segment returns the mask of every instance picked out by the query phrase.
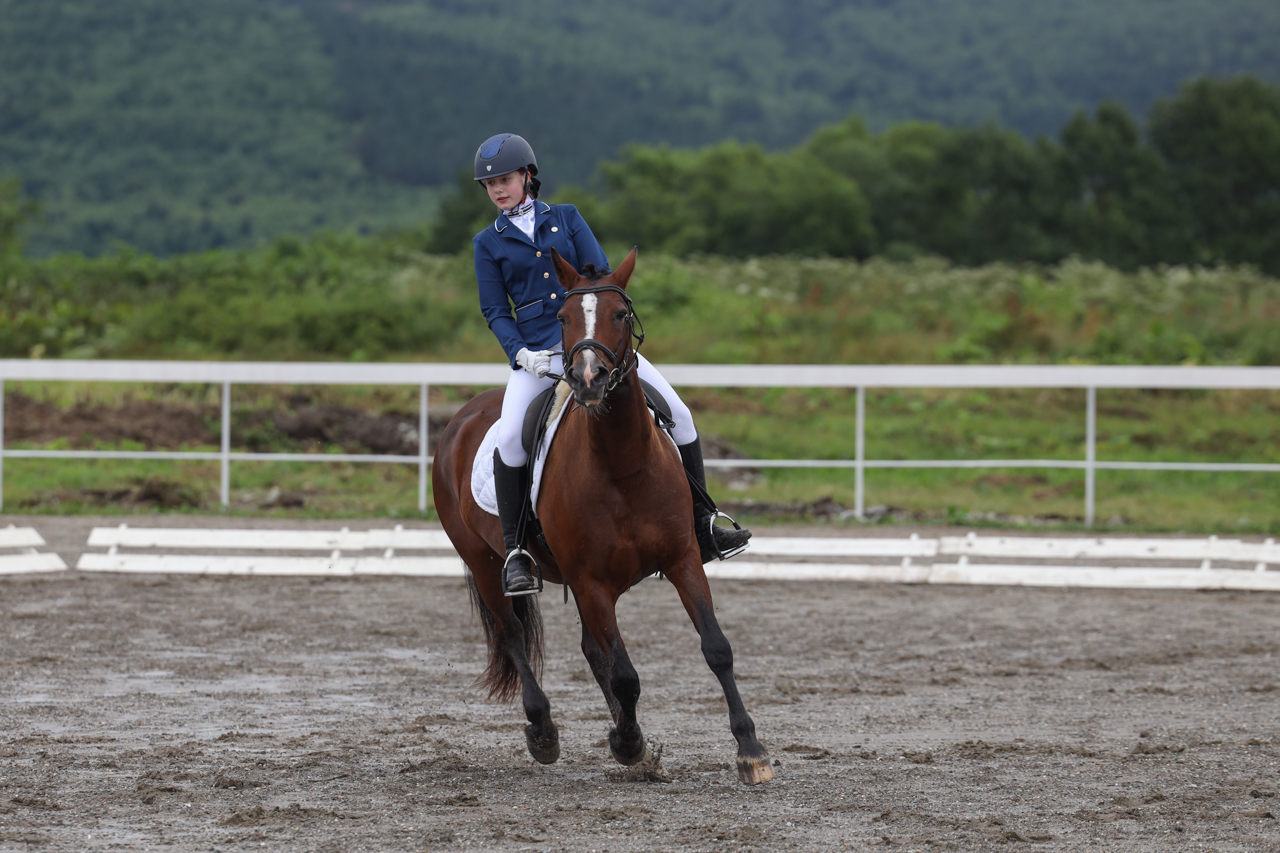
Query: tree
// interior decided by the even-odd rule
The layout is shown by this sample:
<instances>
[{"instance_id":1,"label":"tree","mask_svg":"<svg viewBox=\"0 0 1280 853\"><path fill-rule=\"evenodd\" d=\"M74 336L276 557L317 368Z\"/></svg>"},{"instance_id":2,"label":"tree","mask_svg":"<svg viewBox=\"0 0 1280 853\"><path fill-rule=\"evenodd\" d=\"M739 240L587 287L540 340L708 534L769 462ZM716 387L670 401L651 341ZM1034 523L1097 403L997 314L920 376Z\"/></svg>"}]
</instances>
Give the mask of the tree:
<instances>
[{"instance_id":1,"label":"tree","mask_svg":"<svg viewBox=\"0 0 1280 853\"><path fill-rule=\"evenodd\" d=\"M496 209L481 186L476 182L470 168L457 173L453 192L441 201L436 219L429 232L426 247L427 252L442 254L452 254L468 248L474 235L495 218Z\"/></svg>"},{"instance_id":2,"label":"tree","mask_svg":"<svg viewBox=\"0 0 1280 853\"><path fill-rule=\"evenodd\" d=\"M1271 273L1280 273L1280 89L1246 75L1226 80L1196 79L1182 86L1176 98L1159 100L1151 111L1149 124L1152 141L1169 166L1176 191L1192 218L1194 234L1205 261L1252 262Z\"/></svg>"},{"instance_id":3,"label":"tree","mask_svg":"<svg viewBox=\"0 0 1280 853\"><path fill-rule=\"evenodd\" d=\"M997 260L1055 262L1073 251L1065 226L1066 210L1076 191L1058 145L1042 137L1031 143L1016 132L989 125L977 128L953 130L946 136L939 159L940 171L964 183L968 212L961 231L954 236L954 242L939 246L939 252L963 264L981 264Z\"/></svg>"},{"instance_id":4,"label":"tree","mask_svg":"<svg viewBox=\"0 0 1280 853\"><path fill-rule=\"evenodd\" d=\"M805 150L766 155L759 147L729 142L694 151L632 146L625 151L620 162L600 166L606 189L600 212L600 232L607 237L679 254L702 252L740 257L769 254L795 254L866 257L873 249L873 234L868 205L857 183L828 166Z\"/></svg>"},{"instance_id":5,"label":"tree","mask_svg":"<svg viewBox=\"0 0 1280 853\"><path fill-rule=\"evenodd\" d=\"M22 253L21 229L26 225L39 217L39 205L34 201L23 197L21 183L17 178L0 179L0 261Z\"/></svg>"},{"instance_id":6,"label":"tree","mask_svg":"<svg viewBox=\"0 0 1280 853\"><path fill-rule=\"evenodd\" d=\"M1156 151L1143 143L1136 124L1123 107L1114 102L1103 102L1091 120L1084 112L1078 112L1062 131L1062 152L1072 180L1080 191L1068 215L1068 228L1076 253L1127 269L1162 262L1172 263L1191 260L1189 220L1184 209L1177 203L1166 166Z\"/></svg>"}]
</instances>

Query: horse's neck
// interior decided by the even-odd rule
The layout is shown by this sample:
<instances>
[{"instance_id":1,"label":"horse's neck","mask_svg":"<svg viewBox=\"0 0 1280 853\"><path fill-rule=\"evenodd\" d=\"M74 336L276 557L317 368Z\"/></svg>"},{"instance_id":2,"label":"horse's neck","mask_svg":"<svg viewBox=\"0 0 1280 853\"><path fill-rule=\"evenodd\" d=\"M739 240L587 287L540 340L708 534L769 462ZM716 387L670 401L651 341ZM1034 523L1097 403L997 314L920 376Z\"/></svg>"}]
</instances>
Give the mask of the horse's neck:
<instances>
[{"instance_id":1,"label":"horse's neck","mask_svg":"<svg viewBox=\"0 0 1280 853\"><path fill-rule=\"evenodd\" d=\"M631 476L648 466L650 455L656 447L657 431L649 414L639 380L634 371L615 391L608 403L608 409L597 416L587 418L589 441L593 454L599 458L601 465L616 479Z\"/></svg>"}]
</instances>

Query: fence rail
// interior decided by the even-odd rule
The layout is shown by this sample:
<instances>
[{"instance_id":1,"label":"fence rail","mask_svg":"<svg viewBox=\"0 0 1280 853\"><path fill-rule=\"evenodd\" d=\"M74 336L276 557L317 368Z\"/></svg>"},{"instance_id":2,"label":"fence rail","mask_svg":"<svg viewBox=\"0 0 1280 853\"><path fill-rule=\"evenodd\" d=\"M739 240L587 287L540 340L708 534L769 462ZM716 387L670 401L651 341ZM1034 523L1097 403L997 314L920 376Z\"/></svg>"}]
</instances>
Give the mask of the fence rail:
<instances>
[{"instance_id":1,"label":"fence rail","mask_svg":"<svg viewBox=\"0 0 1280 853\"><path fill-rule=\"evenodd\" d=\"M434 385L503 386L511 369L505 364L457 364L132 361L88 360L0 360L0 509L3 505L3 458L164 459L220 461L220 503L229 505L232 461L338 462L416 464L419 469L418 507L425 512L428 507L429 386ZM862 518L865 507L865 471L869 468L1061 468L1085 471L1085 524L1093 525L1096 470L1140 470L1280 473L1280 464L1098 461L1096 457L1096 389L1133 389L1280 390L1280 367L1097 366L809 365L663 365L662 374L676 387L820 387L857 389L853 460L707 460L708 467L805 468L852 468L855 472L855 515ZM1085 459L955 460L875 460L865 458L866 392L867 388L1077 388L1085 390ZM23 381L204 383L221 385L221 449L217 452L185 451L5 450L3 392L5 381ZM242 384L418 386L419 396L419 455L243 453L231 451L231 387Z\"/></svg>"}]
</instances>

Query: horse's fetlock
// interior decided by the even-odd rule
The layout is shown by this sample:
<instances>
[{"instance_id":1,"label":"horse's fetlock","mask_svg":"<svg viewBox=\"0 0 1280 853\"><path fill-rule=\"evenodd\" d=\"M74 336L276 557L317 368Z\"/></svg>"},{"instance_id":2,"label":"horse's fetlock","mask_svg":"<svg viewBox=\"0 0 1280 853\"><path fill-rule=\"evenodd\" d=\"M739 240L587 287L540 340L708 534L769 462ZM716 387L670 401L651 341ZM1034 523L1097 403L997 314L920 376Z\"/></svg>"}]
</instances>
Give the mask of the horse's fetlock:
<instances>
[{"instance_id":1,"label":"horse's fetlock","mask_svg":"<svg viewBox=\"0 0 1280 853\"><path fill-rule=\"evenodd\" d=\"M743 757L759 758L767 755L767 751L757 738L754 726L751 725L740 731L737 727L733 728L732 732L738 744L738 756Z\"/></svg>"}]
</instances>

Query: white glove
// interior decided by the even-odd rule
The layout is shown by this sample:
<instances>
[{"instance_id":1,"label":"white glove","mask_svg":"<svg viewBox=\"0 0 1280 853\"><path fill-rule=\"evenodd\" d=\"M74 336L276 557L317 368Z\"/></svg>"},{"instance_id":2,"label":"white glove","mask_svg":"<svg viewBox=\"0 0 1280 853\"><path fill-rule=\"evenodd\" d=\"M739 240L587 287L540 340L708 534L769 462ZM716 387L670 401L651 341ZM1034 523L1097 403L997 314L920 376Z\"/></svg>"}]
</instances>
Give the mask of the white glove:
<instances>
[{"instance_id":1,"label":"white glove","mask_svg":"<svg viewBox=\"0 0 1280 853\"><path fill-rule=\"evenodd\" d=\"M553 352L549 350L545 351L533 352L526 348L522 348L517 354L516 359L517 364L526 371L538 378L544 378L550 371Z\"/></svg>"}]
</instances>

